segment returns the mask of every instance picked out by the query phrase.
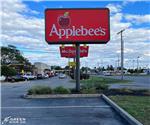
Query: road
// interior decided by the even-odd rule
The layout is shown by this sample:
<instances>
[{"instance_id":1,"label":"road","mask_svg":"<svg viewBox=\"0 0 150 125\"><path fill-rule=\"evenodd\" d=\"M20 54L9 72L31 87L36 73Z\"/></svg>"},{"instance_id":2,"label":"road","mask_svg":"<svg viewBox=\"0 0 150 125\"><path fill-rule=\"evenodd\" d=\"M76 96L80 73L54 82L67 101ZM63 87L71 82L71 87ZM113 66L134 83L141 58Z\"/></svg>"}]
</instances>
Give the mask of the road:
<instances>
[{"instance_id":1,"label":"road","mask_svg":"<svg viewBox=\"0 0 150 125\"><path fill-rule=\"evenodd\" d=\"M99 97L100 98L78 98L72 99L74 98L62 99L25 99L21 98L21 95L25 94L30 87L34 85L48 85L54 88L54 87L62 85L70 88L75 86L75 84L68 81L71 79L61 79L61 81L58 77L54 77L54 78L42 80L37 80L25 82L17 83L5 83L1 85L2 102L1 106L3 107L1 108L2 114L2 122L4 122L4 125L10 125L12 124L8 122L14 122L13 125L17 125L20 123L23 125L77 125L129 125L126 121L119 116L106 102Z\"/></svg>"},{"instance_id":2,"label":"road","mask_svg":"<svg viewBox=\"0 0 150 125\"><path fill-rule=\"evenodd\" d=\"M122 84L116 83L118 84L113 84L109 87L112 88L123 88L138 89L150 89L150 76L124 76L124 80L131 80L132 82L126 84ZM99 76L102 77L113 78L117 79L121 79L121 76Z\"/></svg>"}]
</instances>

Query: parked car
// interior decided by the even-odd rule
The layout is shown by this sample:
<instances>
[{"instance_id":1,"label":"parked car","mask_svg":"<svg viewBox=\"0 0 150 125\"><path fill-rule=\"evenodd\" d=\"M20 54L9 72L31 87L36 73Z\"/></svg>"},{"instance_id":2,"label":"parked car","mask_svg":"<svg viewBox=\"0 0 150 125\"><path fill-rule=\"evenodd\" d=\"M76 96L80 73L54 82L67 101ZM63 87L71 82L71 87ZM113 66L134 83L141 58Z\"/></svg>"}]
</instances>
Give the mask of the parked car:
<instances>
[{"instance_id":1,"label":"parked car","mask_svg":"<svg viewBox=\"0 0 150 125\"><path fill-rule=\"evenodd\" d=\"M44 78L49 78L49 76L50 75L46 74L45 73Z\"/></svg>"},{"instance_id":2,"label":"parked car","mask_svg":"<svg viewBox=\"0 0 150 125\"><path fill-rule=\"evenodd\" d=\"M85 73L80 73L80 80L85 79L89 79L90 77L90 75ZM73 80L74 78L74 73L71 73L70 76Z\"/></svg>"},{"instance_id":3,"label":"parked car","mask_svg":"<svg viewBox=\"0 0 150 125\"><path fill-rule=\"evenodd\" d=\"M14 76L9 76L7 77L7 81L13 82L24 81L25 81L25 78L21 75L16 75Z\"/></svg>"},{"instance_id":4,"label":"parked car","mask_svg":"<svg viewBox=\"0 0 150 125\"><path fill-rule=\"evenodd\" d=\"M6 77L4 76L0 76L0 81L5 81Z\"/></svg>"},{"instance_id":5,"label":"parked car","mask_svg":"<svg viewBox=\"0 0 150 125\"><path fill-rule=\"evenodd\" d=\"M37 79L37 76L30 74L27 74L23 75L23 79L24 78L27 80Z\"/></svg>"},{"instance_id":6,"label":"parked car","mask_svg":"<svg viewBox=\"0 0 150 125\"><path fill-rule=\"evenodd\" d=\"M43 79L43 75L41 74L37 74L37 79Z\"/></svg>"},{"instance_id":7,"label":"parked car","mask_svg":"<svg viewBox=\"0 0 150 125\"><path fill-rule=\"evenodd\" d=\"M59 78L62 79L66 78L66 75L64 74L59 74Z\"/></svg>"}]
</instances>

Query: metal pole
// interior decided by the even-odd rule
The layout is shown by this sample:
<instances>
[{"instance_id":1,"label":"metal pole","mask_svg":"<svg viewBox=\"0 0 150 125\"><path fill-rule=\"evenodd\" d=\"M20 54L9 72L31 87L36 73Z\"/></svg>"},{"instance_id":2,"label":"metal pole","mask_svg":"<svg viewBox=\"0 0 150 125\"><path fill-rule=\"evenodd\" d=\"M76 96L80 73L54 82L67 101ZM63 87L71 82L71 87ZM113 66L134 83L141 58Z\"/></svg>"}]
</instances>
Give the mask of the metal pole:
<instances>
[{"instance_id":1,"label":"metal pole","mask_svg":"<svg viewBox=\"0 0 150 125\"><path fill-rule=\"evenodd\" d=\"M139 68L139 59L140 57L138 55L137 60L137 73L140 73L138 72Z\"/></svg>"},{"instance_id":2,"label":"metal pole","mask_svg":"<svg viewBox=\"0 0 150 125\"><path fill-rule=\"evenodd\" d=\"M124 72L123 69L124 65L123 61L124 63L124 43L122 37L122 31L121 34L121 78L123 81Z\"/></svg>"},{"instance_id":3,"label":"metal pole","mask_svg":"<svg viewBox=\"0 0 150 125\"><path fill-rule=\"evenodd\" d=\"M124 69L124 42L122 36L123 38L122 33L122 32L126 30L124 29L122 30L116 34L121 34L121 80L123 80L124 74L123 67Z\"/></svg>"},{"instance_id":4,"label":"metal pole","mask_svg":"<svg viewBox=\"0 0 150 125\"><path fill-rule=\"evenodd\" d=\"M136 60L133 60L133 71L134 69L134 61Z\"/></svg>"},{"instance_id":5,"label":"metal pole","mask_svg":"<svg viewBox=\"0 0 150 125\"><path fill-rule=\"evenodd\" d=\"M76 91L79 92L80 90L80 44L77 43L76 46Z\"/></svg>"},{"instance_id":6,"label":"metal pole","mask_svg":"<svg viewBox=\"0 0 150 125\"><path fill-rule=\"evenodd\" d=\"M139 59L138 61L139 57L138 55L137 60L137 71L139 67Z\"/></svg>"},{"instance_id":7,"label":"metal pole","mask_svg":"<svg viewBox=\"0 0 150 125\"><path fill-rule=\"evenodd\" d=\"M74 79L76 79L76 67L74 67ZM74 58L74 62L76 62L76 58Z\"/></svg>"}]
</instances>

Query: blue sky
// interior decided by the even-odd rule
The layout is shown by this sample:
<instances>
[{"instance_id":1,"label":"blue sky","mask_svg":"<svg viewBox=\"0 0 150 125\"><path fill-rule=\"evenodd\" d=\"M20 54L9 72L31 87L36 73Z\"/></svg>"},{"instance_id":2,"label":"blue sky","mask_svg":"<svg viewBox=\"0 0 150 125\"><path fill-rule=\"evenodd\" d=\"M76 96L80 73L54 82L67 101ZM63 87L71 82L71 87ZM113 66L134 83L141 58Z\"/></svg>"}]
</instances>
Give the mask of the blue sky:
<instances>
[{"instance_id":1,"label":"blue sky","mask_svg":"<svg viewBox=\"0 0 150 125\"><path fill-rule=\"evenodd\" d=\"M47 8L103 8L107 6L108 4L112 4L123 5L123 7L121 11L124 14L129 14L142 15L149 14L150 12L150 5L148 1L142 2L144 1L131 2L127 3L120 1L102 1L104 2L98 1L46 1L42 2L24 1L23 3L27 5L29 8L34 10L40 13L36 15L31 13L26 13L27 16L34 16L38 18L44 18L44 10ZM142 27L149 27L150 25L146 23L145 23L141 25L143 26ZM140 27L142 26L139 25L134 25L135 28ZM126 22L126 20L124 19L121 20L124 22Z\"/></svg>"},{"instance_id":2,"label":"blue sky","mask_svg":"<svg viewBox=\"0 0 150 125\"><path fill-rule=\"evenodd\" d=\"M96 1L55 1L57 2L53 1L36 2L30 1L26 1L22 2L24 3L30 8L39 12L40 12L40 15L37 16L43 18L44 14L43 16L44 13L43 13L46 8L57 8L61 7L66 8L97 8L102 7L102 8L108 5L109 4L123 4L123 2L121 1L102 1L104 2ZM150 5L148 1L142 2L143 1L139 1L135 2L130 2L129 4L123 5L126 7L122 9L122 12L125 14L142 14L140 15L149 14L150 12L150 10L148 9L150 6Z\"/></svg>"},{"instance_id":3,"label":"blue sky","mask_svg":"<svg viewBox=\"0 0 150 125\"><path fill-rule=\"evenodd\" d=\"M91 67L95 67L98 63L103 62L103 65L106 66L109 64L116 66L116 62L120 56L120 36L115 34L119 31L124 28L126 29L123 35L124 40L125 44L125 66L129 68L133 67L132 61L137 59L138 55L139 57L141 67L149 67L149 59L150 55L149 51L150 47L149 48L150 37L149 39L150 33L150 1L145 1L127 0L126 2L122 1L99 1L101 0L95 1L78 1L74 2L68 1L47 1L41 2L38 0L31 1L9 0L2 0L2 9L0 15L2 18L2 32L1 36L2 40L1 46L2 45L6 46L10 44L14 45L23 52L24 56L29 59L32 63L37 62L41 62L46 63L50 65L55 65L66 66L68 61L67 59L60 57L59 49L59 45L49 45L45 42L44 29L44 10L47 8L102 8L106 7L110 9L111 14L110 15L110 19L111 39L108 44L104 45L90 45L89 58L81 58L81 65L83 66L87 65Z\"/></svg>"}]
</instances>

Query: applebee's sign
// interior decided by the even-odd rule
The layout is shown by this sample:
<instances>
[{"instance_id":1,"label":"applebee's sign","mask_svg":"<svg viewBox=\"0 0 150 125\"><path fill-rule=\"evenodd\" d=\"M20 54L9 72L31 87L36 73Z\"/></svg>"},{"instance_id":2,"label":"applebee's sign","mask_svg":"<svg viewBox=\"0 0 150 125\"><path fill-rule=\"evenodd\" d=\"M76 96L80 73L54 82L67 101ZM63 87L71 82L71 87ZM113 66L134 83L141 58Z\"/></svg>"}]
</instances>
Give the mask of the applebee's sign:
<instances>
[{"instance_id":1,"label":"applebee's sign","mask_svg":"<svg viewBox=\"0 0 150 125\"><path fill-rule=\"evenodd\" d=\"M95 43L106 43L109 41L110 37L109 15L109 10L106 8L102 8L104 9L46 9L45 12L45 37L46 41L50 44L63 44L82 43L90 43L88 44Z\"/></svg>"}]
</instances>

